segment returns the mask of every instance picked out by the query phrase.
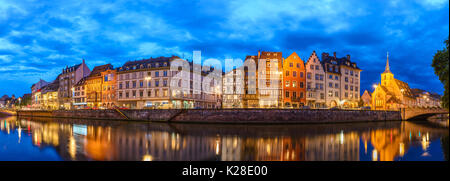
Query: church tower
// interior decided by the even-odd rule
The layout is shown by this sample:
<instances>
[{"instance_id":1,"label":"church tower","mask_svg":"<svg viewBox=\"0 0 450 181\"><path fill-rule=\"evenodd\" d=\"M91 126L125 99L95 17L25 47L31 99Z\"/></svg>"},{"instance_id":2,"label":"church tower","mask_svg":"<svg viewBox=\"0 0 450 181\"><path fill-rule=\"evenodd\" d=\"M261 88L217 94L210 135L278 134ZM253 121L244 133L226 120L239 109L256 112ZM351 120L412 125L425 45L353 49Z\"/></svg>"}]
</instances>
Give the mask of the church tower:
<instances>
[{"instance_id":1,"label":"church tower","mask_svg":"<svg viewBox=\"0 0 450 181\"><path fill-rule=\"evenodd\" d=\"M389 55L387 52L387 60L385 70L381 75L381 84L382 86L386 86L390 84L394 79L394 75L393 74L390 70L389 63Z\"/></svg>"}]
</instances>

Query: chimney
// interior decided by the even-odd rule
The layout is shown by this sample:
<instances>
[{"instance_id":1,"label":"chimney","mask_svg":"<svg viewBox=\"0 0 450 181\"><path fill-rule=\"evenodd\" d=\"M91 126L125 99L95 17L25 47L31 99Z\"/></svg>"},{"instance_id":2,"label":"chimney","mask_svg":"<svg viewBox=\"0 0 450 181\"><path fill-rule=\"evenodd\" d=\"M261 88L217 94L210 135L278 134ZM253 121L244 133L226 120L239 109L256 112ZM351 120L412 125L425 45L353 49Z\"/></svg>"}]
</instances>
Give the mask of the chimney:
<instances>
[{"instance_id":1,"label":"chimney","mask_svg":"<svg viewBox=\"0 0 450 181\"><path fill-rule=\"evenodd\" d=\"M260 57L260 50L258 50L258 60Z\"/></svg>"},{"instance_id":2,"label":"chimney","mask_svg":"<svg viewBox=\"0 0 450 181\"><path fill-rule=\"evenodd\" d=\"M350 55L347 54L347 60L350 61Z\"/></svg>"},{"instance_id":3,"label":"chimney","mask_svg":"<svg viewBox=\"0 0 450 181\"><path fill-rule=\"evenodd\" d=\"M333 55L336 60L336 52L334 52Z\"/></svg>"},{"instance_id":4,"label":"chimney","mask_svg":"<svg viewBox=\"0 0 450 181\"><path fill-rule=\"evenodd\" d=\"M85 64L85 59L82 59L82 64Z\"/></svg>"}]
</instances>

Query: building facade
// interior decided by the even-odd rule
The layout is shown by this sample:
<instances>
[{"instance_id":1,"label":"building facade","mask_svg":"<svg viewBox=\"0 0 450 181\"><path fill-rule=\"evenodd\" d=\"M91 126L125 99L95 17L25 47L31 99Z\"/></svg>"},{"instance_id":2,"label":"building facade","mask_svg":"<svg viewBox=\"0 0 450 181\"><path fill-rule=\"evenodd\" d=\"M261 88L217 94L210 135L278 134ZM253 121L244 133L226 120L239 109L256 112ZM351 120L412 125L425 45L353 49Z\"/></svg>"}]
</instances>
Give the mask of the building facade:
<instances>
[{"instance_id":1,"label":"building facade","mask_svg":"<svg viewBox=\"0 0 450 181\"><path fill-rule=\"evenodd\" d=\"M304 63L302 59L294 52L288 57L284 60L283 65L283 100L285 108L298 108L306 105L306 77L305 72L306 74Z\"/></svg>"},{"instance_id":2,"label":"building facade","mask_svg":"<svg viewBox=\"0 0 450 181\"><path fill-rule=\"evenodd\" d=\"M108 70L101 72L102 80L102 102L101 100L102 105L101 106L105 108L113 108L117 106L117 101L116 92L117 86L116 88L117 80L117 70L113 69L108 69Z\"/></svg>"},{"instance_id":3,"label":"building facade","mask_svg":"<svg viewBox=\"0 0 450 181\"><path fill-rule=\"evenodd\" d=\"M66 65L66 68L62 69L62 72L59 77L59 87L58 96L59 104L60 108L65 109L72 109L73 107L73 100L72 100L74 93L74 85L78 83L82 78L88 76L91 72L87 65L85 63L84 58L82 62L82 63L74 66L68 67Z\"/></svg>"},{"instance_id":4,"label":"building facade","mask_svg":"<svg viewBox=\"0 0 450 181\"><path fill-rule=\"evenodd\" d=\"M41 104L40 108L42 109L51 110L55 110L59 109L58 93L59 83L59 79L56 79L55 81L43 87L41 91L41 95L42 99L41 100Z\"/></svg>"},{"instance_id":5,"label":"building facade","mask_svg":"<svg viewBox=\"0 0 450 181\"><path fill-rule=\"evenodd\" d=\"M306 101L307 105L311 108L325 108L326 106L325 95L325 73L323 69L323 67L315 51L313 51L306 64L305 63L306 75L306 95L307 93Z\"/></svg>"},{"instance_id":6,"label":"building facade","mask_svg":"<svg viewBox=\"0 0 450 181\"><path fill-rule=\"evenodd\" d=\"M361 98L363 102L363 106L365 107L369 107L373 105L371 103L372 99L372 93L369 91L367 90L366 89L361 97Z\"/></svg>"},{"instance_id":7,"label":"building facade","mask_svg":"<svg viewBox=\"0 0 450 181\"><path fill-rule=\"evenodd\" d=\"M341 102L341 69L339 63L340 59L336 58L336 53L333 54L335 55L330 57L328 53L322 53L322 63L325 74L325 93L326 93L325 97L326 107L331 108L335 107L339 107Z\"/></svg>"},{"instance_id":8,"label":"building facade","mask_svg":"<svg viewBox=\"0 0 450 181\"><path fill-rule=\"evenodd\" d=\"M416 106L426 108L434 108L432 107L440 108L441 106L441 97L440 95L436 93L432 93L421 89L411 89L412 92L416 100Z\"/></svg>"},{"instance_id":9,"label":"building facade","mask_svg":"<svg viewBox=\"0 0 450 181\"><path fill-rule=\"evenodd\" d=\"M74 85L74 94L72 100L73 98L73 104L76 109L82 109L87 107L86 85L86 81L87 77L84 77Z\"/></svg>"},{"instance_id":10,"label":"building facade","mask_svg":"<svg viewBox=\"0 0 450 181\"><path fill-rule=\"evenodd\" d=\"M346 108L357 108L360 100L360 73L362 70L358 67L356 63L351 61L350 59L350 55L348 55L344 58L340 58L338 62L340 66L341 78L340 82L341 82L340 90L341 94L341 102L340 106Z\"/></svg>"},{"instance_id":11,"label":"building facade","mask_svg":"<svg viewBox=\"0 0 450 181\"><path fill-rule=\"evenodd\" d=\"M86 98L87 106L93 108L102 108L102 95L103 87L102 82L103 84L103 79L102 72L104 72L108 70L113 70L113 66L110 64L104 64L106 65L97 66L95 67L87 78L85 83L86 89Z\"/></svg>"},{"instance_id":12,"label":"building facade","mask_svg":"<svg viewBox=\"0 0 450 181\"><path fill-rule=\"evenodd\" d=\"M44 80L40 79L39 81L31 86L32 98L31 105L32 103L32 108L40 108L41 104L40 100L42 99L40 91L41 91L42 87L43 87L49 84L49 82L47 82Z\"/></svg>"},{"instance_id":13,"label":"building facade","mask_svg":"<svg viewBox=\"0 0 450 181\"><path fill-rule=\"evenodd\" d=\"M119 107L125 107L135 109L166 109L171 108L175 109L188 108L217 108L221 107L220 101L221 99L220 94L208 94L197 88L202 82L206 72L196 71L171 71L170 66L172 61L179 59L176 55L171 57L162 57L139 60L140 61L130 61L126 63L121 67L117 69L117 74L118 78L117 83L117 103ZM183 82L179 79L173 80L175 85L183 84L185 89L172 89L170 85L173 77L181 72L181 77L190 77L189 81ZM194 86L194 82L200 84ZM222 84L220 82L216 84Z\"/></svg>"}]
</instances>

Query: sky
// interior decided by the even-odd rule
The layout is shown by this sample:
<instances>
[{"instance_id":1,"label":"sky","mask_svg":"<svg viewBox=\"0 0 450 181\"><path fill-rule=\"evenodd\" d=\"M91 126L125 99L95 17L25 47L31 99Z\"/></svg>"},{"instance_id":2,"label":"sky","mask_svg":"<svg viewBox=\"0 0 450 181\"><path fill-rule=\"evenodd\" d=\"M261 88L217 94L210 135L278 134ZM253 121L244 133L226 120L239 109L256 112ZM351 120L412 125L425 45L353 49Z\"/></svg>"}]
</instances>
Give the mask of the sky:
<instances>
[{"instance_id":1,"label":"sky","mask_svg":"<svg viewBox=\"0 0 450 181\"><path fill-rule=\"evenodd\" d=\"M202 51L202 59L215 58L224 61L225 58L244 59L246 55L256 55L258 51L281 51L286 59L294 50L305 62L314 50L320 55L322 52L337 53L337 57L343 57L350 53L352 61L356 62L361 69L361 92L367 89L373 91L372 85L380 81L380 74L384 69L388 51L391 69L396 78L409 83L411 88L419 88L442 94L444 89L431 66L432 59L436 51L444 48L444 41L449 36L449 0L375 0L371 1L349 0L317 0L313 1L287 0L282 1L268 0L201 0L195 1L173 0L131 1L125 0L111 1L93 0L89 1L69 0L60 1L56 0L0 0L0 95L6 94L20 96L31 91L30 86L41 79L52 82L64 67L79 64L84 58L91 69L95 66L110 63L117 67L123 64L127 61L153 57L177 55L183 58L192 58L192 51Z\"/></svg>"}]
</instances>

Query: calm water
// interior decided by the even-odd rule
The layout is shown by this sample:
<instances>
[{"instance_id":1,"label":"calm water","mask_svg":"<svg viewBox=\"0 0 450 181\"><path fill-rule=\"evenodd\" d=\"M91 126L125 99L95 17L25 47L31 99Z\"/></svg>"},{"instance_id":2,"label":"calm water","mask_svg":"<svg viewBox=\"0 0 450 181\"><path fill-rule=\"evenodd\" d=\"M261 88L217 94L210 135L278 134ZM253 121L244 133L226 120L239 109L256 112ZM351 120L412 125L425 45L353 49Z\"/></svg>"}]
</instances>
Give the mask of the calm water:
<instances>
[{"instance_id":1,"label":"calm water","mask_svg":"<svg viewBox=\"0 0 450 181\"><path fill-rule=\"evenodd\" d=\"M0 160L143 160L147 161L172 160L212 160L235 161L247 160L256 161L270 161L274 160L291 161L331 161L340 160L369 161L375 160L379 161L434 160L439 161L448 160L449 136L449 129L435 128L423 123L402 122L312 125L273 125L269 126L257 125L213 125L142 123L132 122L53 119L36 119L9 117L0 119Z\"/></svg>"}]
</instances>

